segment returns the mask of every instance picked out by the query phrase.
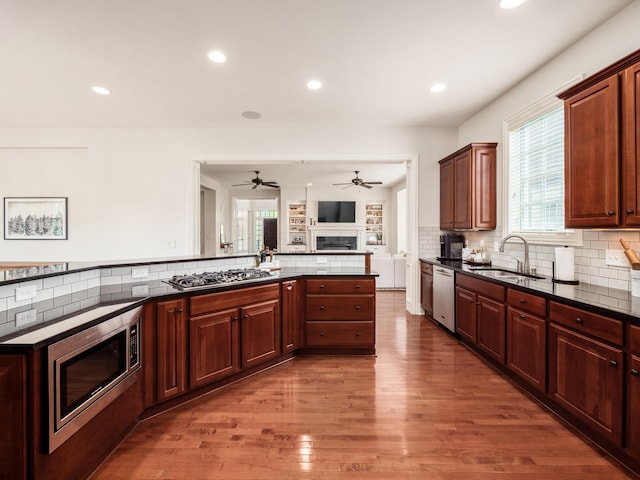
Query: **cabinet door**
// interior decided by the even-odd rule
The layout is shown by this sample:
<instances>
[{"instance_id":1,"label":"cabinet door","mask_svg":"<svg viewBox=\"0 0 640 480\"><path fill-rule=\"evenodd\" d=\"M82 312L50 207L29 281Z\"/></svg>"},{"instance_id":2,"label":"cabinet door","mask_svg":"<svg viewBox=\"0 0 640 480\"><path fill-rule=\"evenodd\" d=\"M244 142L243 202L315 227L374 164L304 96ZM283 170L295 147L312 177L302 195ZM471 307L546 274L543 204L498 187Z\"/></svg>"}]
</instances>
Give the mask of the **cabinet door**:
<instances>
[{"instance_id":1,"label":"cabinet door","mask_svg":"<svg viewBox=\"0 0 640 480\"><path fill-rule=\"evenodd\" d=\"M472 171L473 179L472 183L473 207L473 214L472 225L473 229L488 230L496 229L496 151L495 147L487 148L483 147L473 148L473 164Z\"/></svg>"},{"instance_id":2,"label":"cabinet door","mask_svg":"<svg viewBox=\"0 0 640 480\"><path fill-rule=\"evenodd\" d=\"M27 478L27 460L26 455L27 445L27 395L26 360L25 355L0 355L0 419L2 423L2 429L0 429L0 449L2 453L2 461L0 461L0 479L16 479Z\"/></svg>"},{"instance_id":3,"label":"cabinet door","mask_svg":"<svg viewBox=\"0 0 640 480\"><path fill-rule=\"evenodd\" d=\"M622 444L623 354L620 350L553 324L549 328L549 395L564 408L579 418L592 429L598 432L618 446Z\"/></svg>"},{"instance_id":4,"label":"cabinet door","mask_svg":"<svg viewBox=\"0 0 640 480\"><path fill-rule=\"evenodd\" d=\"M157 303L157 396L158 402L184 392L186 387L186 329L184 308L185 304L183 299Z\"/></svg>"},{"instance_id":5,"label":"cabinet door","mask_svg":"<svg viewBox=\"0 0 640 480\"><path fill-rule=\"evenodd\" d=\"M281 339L282 349L282 354L296 350L300 344L300 338L301 310L300 306L301 298L301 291L296 280L292 281L283 282L281 288L281 314L282 322L281 329L282 335Z\"/></svg>"},{"instance_id":6,"label":"cabinet door","mask_svg":"<svg viewBox=\"0 0 640 480\"><path fill-rule=\"evenodd\" d=\"M454 208L455 184L454 159L450 159L440 164L440 228L443 230L454 230L454 217L455 213Z\"/></svg>"},{"instance_id":7,"label":"cabinet door","mask_svg":"<svg viewBox=\"0 0 640 480\"><path fill-rule=\"evenodd\" d=\"M546 392L546 320L510 307L507 310L507 366L521 378L535 387L542 392Z\"/></svg>"},{"instance_id":8,"label":"cabinet door","mask_svg":"<svg viewBox=\"0 0 640 480\"><path fill-rule=\"evenodd\" d=\"M619 163L620 159L619 142L620 135L619 104L619 76L613 76L565 100L564 108L565 116L565 223L567 227L601 227L618 225L620 219L619 196Z\"/></svg>"},{"instance_id":9,"label":"cabinet door","mask_svg":"<svg viewBox=\"0 0 640 480\"><path fill-rule=\"evenodd\" d=\"M280 321L279 300L274 300L248 306L241 309L241 321L242 367L246 368L278 356L280 351Z\"/></svg>"},{"instance_id":10,"label":"cabinet door","mask_svg":"<svg viewBox=\"0 0 640 480\"><path fill-rule=\"evenodd\" d=\"M629 429L628 438L630 452L636 459L640 458L640 357L631 354L627 387L628 411L628 418L627 425Z\"/></svg>"},{"instance_id":11,"label":"cabinet door","mask_svg":"<svg viewBox=\"0 0 640 480\"><path fill-rule=\"evenodd\" d=\"M640 226L640 220L640 90L640 63L625 70L624 75L623 97L624 101L623 108L623 145L622 176L623 202L622 223L628 226Z\"/></svg>"},{"instance_id":12,"label":"cabinet door","mask_svg":"<svg viewBox=\"0 0 640 480\"><path fill-rule=\"evenodd\" d=\"M484 297L478 295L477 316L477 346L502 364L505 364L505 307L503 303L499 303Z\"/></svg>"},{"instance_id":13,"label":"cabinet door","mask_svg":"<svg viewBox=\"0 0 640 480\"><path fill-rule=\"evenodd\" d=\"M433 277L432 275L421 273L421 305L424 310L426 315L433 316Z\"/></svg>"},{"instance_id":14,"label":"cabinet door","mask_svg":"<svg viewBox=\"0 0 640 480\"><path fill-rule=\"evenodd\" d=\"M472 152L470 149L454 158L454 175L455 173L454 186L455 195L454 202L454 229L468 229L472 228L472 192L471 188L472 170Z\"/></svg>"},{"instance_id":15,"label":"cabinet door","mask_svg":"<svg viewBox=\"0 0 640 480\"><path fill-rule=\"evenodd\" d=\"M203 385L232 374L238 371L240 363L239 356L238 329L239 309L229 309L202 316L191 318L189 324L190 387L194 387Z\"/></svg>"},{"instance_id":16,"label":"cabinet door","mask_svg":"<svg viewBox=\"0 0 640 480\"><path fill-rule=\"evenodd\" d=\"M476 343L477 321L476 322L477 315L476 294L456 286L456 332L469 341L475 344Z\"/></svg>"}]
</instances>

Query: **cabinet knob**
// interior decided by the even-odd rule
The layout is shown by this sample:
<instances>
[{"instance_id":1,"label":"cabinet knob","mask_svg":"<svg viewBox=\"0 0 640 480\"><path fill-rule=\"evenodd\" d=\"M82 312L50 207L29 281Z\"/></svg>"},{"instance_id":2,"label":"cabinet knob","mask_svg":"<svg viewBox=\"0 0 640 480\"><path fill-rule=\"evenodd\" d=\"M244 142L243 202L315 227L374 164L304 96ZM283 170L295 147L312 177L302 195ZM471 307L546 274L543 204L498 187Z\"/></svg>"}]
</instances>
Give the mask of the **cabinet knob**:
<instances>
[{"instance_id":1,"label":"cabinet knob","mask_svg":"<svg viewBox=\"0 0 640 480\"><path fill-rule=\"evenodd\" d=\"M522 299L521 297L520 302L522 304L526 303L526 301L523 297Z\"/></svg>"},{"instance_id":2,"label":"cabinet knob","mask_svg":"<svg viewBox=\"0 0 640 480\"><path fill-rule=\"evenodd\" d=\"M610 360L609 363L610 366L617 367L618 365L617 361L613 360Z\"/></svg>"},{"instance_id":3,"label":"cabinet knob","mask_svg":"<svg viewBox=\"0 0 640 480\"><path fill-rule=\"evenodd\" d=\"M360 304L359 306L358 304L355 308L357 309L355 310L360 310L361 308Z\"/></svg>"},{"instance_id":4,"label":"cabinet knob","mask_svg":"<svg viewBox=\"0 0 640 480\"><path fill-rule=\"evenodd\" d=\"M525 319L526 317L526 315L525 314L521 314L520 317L521 319Z\"/></svg>"},{"instance_id":5,"label":"cabinet knob","mask_svg":"<svg viewBox=\"0 0 640 480\"><path fill-rule=\"evenodd\" d=\"M476 302L476 305L480 305L480 302Z\"/></svg>"},{"instance_id":6,"label":"cabinet knob","mask_svg":"<svg viewBox=\"0 0 640 480\"><path fill-rule=\"evenodd\" d=\"M355 334L356 336L360 336L360 332L356 332Z\"/></svg>"},{"instance_id":7,"label":"cabinet knob","mask_svg":"<svg viewBox=\"0 0 640 480\"><path fill-rule=\"evenodd\" d=\"M320 284L319 288L322 288L320 289L324 288L324 284Z\"/></svg>"},{"instance_id":8,"label":"cabinet knob","mask_svg":"<svg viewBox=\"0 0 640 480\"><path fill-rule=\"evenodd\" d=\"M321 310L325 310L325 306L323 305L322 305L318 308Z\"/></svg>"},{"instance_id":9,"label":"cabinet knob","mask_svg":"<svg viewBox=\"0 0 640 480\"><path fill-rule=\"evenodd\" d=\"M631 375L635 376L639 376L640 375L640 371L639 371L636 369L631 369L630 371Z\"/></svg>"},{"instance_id":10,"label":"cabinet knob","mask_svg":"<svg viewBox=\"0 0 640 480\"><path fill-rule=\"evenodd\" d=\"M320 334L319 334L321 337L324 336L324 332L320 332Z\"/></svg>"},{"instance_id":11,"label":"cabinet knob","mask_svg":"<svg viewBox=\"0 0 640 480\"><path fill-rule=\"evenodd\" d=\"M607 211L607 215L610 216L612 216L616 213L613 211Z\"/></svg>"},{"instance_id":12,"label":"cabinet knob","mask_svg":"<svg viewBox=\"0 0 640 480\"><path fill-rule=\"evenodd\" d=\"M354 287L357 289L361 288L360 284L358 284Z\"/></svg>"},{"instance_id":13,"label":"cabinet knob","mask_svg":"<svg viewBox=\"0 0 640 480\"><path fill-rule=\"evenodd\" d=\"M294 288L293 287L290 283L289 285L286 286L288 287L286 287L288 291L290 291Z\"/></svg>"},{"instance_id":14,"label":"cabinet knob","mask_svg":"<svg viewBox=\"0 0 640 480\"><path fill-rule=\"evenodd\" d=\"M237 321L238 319L238 317L236 316L232 316L232 321Z\"/></svg>"},{"instance_id":15,"label":"cabinet knob","mask_svg":"<svg viewBox=\"0 0 640 480\"><path fill-rule=\"evenodd\" d=\"M578 316L575 320L577 324L584 324L584 320L579 317Z\"/></svg>"},{"instance_id":16,"label":"cabinet knob","mask_svg":"<svg viewBox=\"0 0 640 480\"><path fill-rule=\"evenodd\" d=\"M183 311L183 309L181 308L179 308L177 309L176 310L177 313L182 313Z\"/></svg>"},{"instance_id":17,"label":"cabinet knob","mask_svg":"<svg viewBox=\"0 0 640 480\"><path fill-rule=\"evenodd\" d=\"M249 315L248 314L244 314L243 318L245 319L249 318Z\"/></svg>"},{"instance_id":18,"label":"cabinet knob","mask_svg":"<svg viewBox=\"0 0 640 480\"><path fill-rule=\"evenodd\" d=\"M630 209L626 209L625 212L626 214L630 215L634 213L634 210Z\"/></svg>"}]
</instances>

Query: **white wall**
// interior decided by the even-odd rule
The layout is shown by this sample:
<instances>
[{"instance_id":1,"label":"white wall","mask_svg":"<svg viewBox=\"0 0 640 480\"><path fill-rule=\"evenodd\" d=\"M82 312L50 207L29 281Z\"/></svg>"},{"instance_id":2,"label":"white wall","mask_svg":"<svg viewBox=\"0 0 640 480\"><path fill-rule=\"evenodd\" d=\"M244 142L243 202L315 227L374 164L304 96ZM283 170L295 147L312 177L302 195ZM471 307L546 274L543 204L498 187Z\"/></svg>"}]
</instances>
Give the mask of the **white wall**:
<instances>
[{"instance_id":1,"label":"white wall","mask_svg":"<svg viewBox=\"0 0 640 480\"><path fill-rule=\"evenodd\" d=\"M216 192L216 197L215 236L216 254L220 254L222 251L220 244L220 237L221 227L224 228L226 242L231 242L231 231L232 227L231 220L231 197L228 189L215 180L202 174L200 177L200 184Z\"/></svg>"},{"instance_id":2,"label":"white wall","mask_svg":"<svg viewBox=\"0 0 640 480\"><path fill-rule=\"evenodd\" d=\"M87 210L85 214L69 213L69 241L54 242L12 241L0 240L0 260L19 261L53 260L62 261L107 260L188 255L192 253L191 234L193 213L187 193L193 176L191 162L195 156L208 154L301 155L375 155L420 154L421 181L430 188L436 184L437 160L455 148L457 129L377 128L334 126L306 128L297 126L273 127L253 126L245 128L182 129L0 129L0 148L55 149L66 147L81 147L86 149L86 166L79 170L51 155L46 161L55 166L54 173L46 177L64 186L57 195L70 196L70 204L81 205ZM12 176L6 175L8 161L6 157L0 166L0 191L22 196L28 190L14 187L13 177L31 173L29 168L11 164ZM430 204L437 196L437 187L431 200L425 198L421 189L420 203ZM45 195L45 189L39 187L27 193L31 195L41 191Z\"/></svg>"}]
</instances>

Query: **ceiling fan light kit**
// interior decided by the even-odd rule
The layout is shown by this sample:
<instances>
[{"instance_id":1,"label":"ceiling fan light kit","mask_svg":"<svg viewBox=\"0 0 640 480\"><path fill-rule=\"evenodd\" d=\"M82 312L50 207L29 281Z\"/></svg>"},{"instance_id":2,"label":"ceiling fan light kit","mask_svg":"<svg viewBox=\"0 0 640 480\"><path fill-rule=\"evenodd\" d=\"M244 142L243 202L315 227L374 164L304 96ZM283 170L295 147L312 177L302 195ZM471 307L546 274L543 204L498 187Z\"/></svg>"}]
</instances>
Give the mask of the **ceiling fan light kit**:
<instances>
[{"instance_id":1,"label":"ceiling fan light kit","mask_svg":"<svg viewBox=\"0 0 640 480\"><path fill-rule=\"evenodd\" d=\"M354 171L356 176L350 182L344 183L334 183L333 186L345 186L342 188L348 188L354 186L362 187L366 188L371 189L373 185L382 185L383 182L379 181L366 181L362 179L358 176L360 172L358 171Z\"/></svg>"}]
</instances>

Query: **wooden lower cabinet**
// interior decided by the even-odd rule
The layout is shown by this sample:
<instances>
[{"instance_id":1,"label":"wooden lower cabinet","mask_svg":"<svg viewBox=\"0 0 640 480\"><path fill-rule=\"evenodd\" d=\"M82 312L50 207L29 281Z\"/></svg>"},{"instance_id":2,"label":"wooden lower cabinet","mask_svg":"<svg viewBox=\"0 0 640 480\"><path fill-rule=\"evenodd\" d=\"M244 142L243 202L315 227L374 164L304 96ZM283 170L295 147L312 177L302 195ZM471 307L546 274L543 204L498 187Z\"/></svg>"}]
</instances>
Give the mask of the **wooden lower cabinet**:
<instances>
[{"instance_id":1,"label":"wooden lower cabinet","mask_svg":"<svg viewBox=\"0 0 640 480\"><path fill-rule=\"evenodd\" d=\"M424 310L426 315L431 316L433 315L433 276L432 265L421 261L421 287L420 302L421 306Z\"/></svg>"},{"instance_id":2,"label":"wooden lower cabinet","mask_svg":"<svg viewBox=\"0 0 640 480\"><path fill-rule=\"evenodd\" d=\"M241 362L242 368L247 368L259 363L275 358L280 354L280 319L279 300L275 300L247 306L241 308Z\"/></svg>"},{"instance_id":3,"label":"wooden lower cabinet","mask_svg":"<svg viewBox=\"0 0 640 480\"><path fill-rule=\"evenodd\" d=\"M549 395L555 402L579 419L588 427L618 446L622 446L623 394L623 351L552 323L549 327Z\"/></svg>"},{"instance_id":4,"label":"wooden lower cabinet","mask_svg":"<svg viewBox=\"0 0 640 480\"><path fill-rule=\"evenodd\" d=\"M460 287L455 287L456 297L455 301L456 311L456 331L461 337L474 344L476 343L477 335L477 305L476 294Z\"/></svg>"},{"instance_id":5,"label":"wooden lower cabinet","mask_svg":"<svg viewBox=\"0 0 640 480\"><path fill-rule=\"evenodd\" d=\"M507 310L507 367L525 381L533 386L542 393L546 393L546 320L519 309L509 306Z\"/></svg>"},{"instance_id":6,"label":"wooden lower cabinet","mask_svg":"<svg viewBox=\"0 0 640 480\"><path fill-rule=\"evenodd\" d=\"M190 387L196 387L204 385L235 373L240 369L238 320L240 314L239 310L235 308L195 317L189 319L189 347Z\"/></svg>"},{"instance_id":7,"label":"wooden lower cabinet","mask_svg":"<svg viewBox=\"0 0 640 480\"><path fill-rule=\"evenodd\" d=\"M0 449L2 453L2 460L0 464L0 479L18 479L27 478L27 402L27 368L26 355L20 354L0 355L0 418L2 425L0 432Z\"/></svg>"},{"instance_id":8,"label":"wooden lower cabinet","mask_svg":"<svg viewBox=\"0 0 640 480\"><path fill-rule=\"evenodd\" d=\"M185 299L157 302L157 322L156 369L157 387L156 392L157 400L161 401L183 393L186 389L187 381L187 370L186 359L187 351Z\"/></svg>"},{"instance_id":9,"label":"wooden lower cabinet","mask_svg":"<svg viewBox=\"0 0 640 480\"><path fill-rule=\"evenodd\" d=\"M286 281L281 283L281 352L284 353L292 352L298 349L301 343L300 340L301 309L301 289L298 280Z\"/></svg>"},{"instance_id":10,"label":"wooden lower cabinet","mask_svg":"<svg viewBox=\"0 0 640 480\"><path fill-rule=\"evenodd\" d=\"M634 355L630 355L627 379L627 411L628 417L626 423L628 430L627 446L629 451L636 459L640 459L640 356Z\"/></svg>"},{"instance_id":11,"label":"wooden lower cabinet","mask_svg":"<svg viewBox=\"0 0 640 480\"><path fill-rule=\"evenodd\" d=\"M358 348L359 347L367 347L371 345L375 342L375 332L373 323L369 321L323 321L319 322L307 322L307 346L314 347L333 347L337 346Z\"/></svg>"}]
</instances>

